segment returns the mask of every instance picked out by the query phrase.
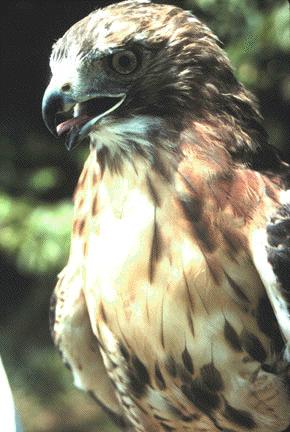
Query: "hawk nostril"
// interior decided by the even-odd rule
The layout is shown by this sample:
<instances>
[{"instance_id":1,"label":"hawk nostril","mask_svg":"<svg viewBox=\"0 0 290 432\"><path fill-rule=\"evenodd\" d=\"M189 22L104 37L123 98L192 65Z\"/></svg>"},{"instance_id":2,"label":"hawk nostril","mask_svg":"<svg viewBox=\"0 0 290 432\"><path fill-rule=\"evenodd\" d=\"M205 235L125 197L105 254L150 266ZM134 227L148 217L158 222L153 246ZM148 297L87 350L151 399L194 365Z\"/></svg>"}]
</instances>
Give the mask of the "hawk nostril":
<instances>
[{"instance_id":1,"label":"hawk nostril","mask_svg":"<svg viewBox=\"0 0 290 432\"><path fill-rule=\"evenodd\" d=\"M67 83L65 84L61 87L61 90L64 92L69 92L71 89L71 84Z\"/></svg>"}]
</instances>

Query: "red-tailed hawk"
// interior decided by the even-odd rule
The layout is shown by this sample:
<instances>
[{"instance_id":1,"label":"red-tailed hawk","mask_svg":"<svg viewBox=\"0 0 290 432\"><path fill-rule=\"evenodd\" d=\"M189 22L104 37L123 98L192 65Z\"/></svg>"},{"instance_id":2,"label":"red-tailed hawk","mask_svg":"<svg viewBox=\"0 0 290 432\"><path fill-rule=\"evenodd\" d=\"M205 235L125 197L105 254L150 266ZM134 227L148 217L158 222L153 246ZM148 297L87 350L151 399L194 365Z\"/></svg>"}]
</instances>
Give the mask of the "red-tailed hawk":
<instances>
[{"instance_id":1,"label":"red-tailed hawk","mask_svg":"<svg viewBox=\"0 0 290 432\"><path fill-rule=\"evenodd\" d=\"M65 135L68 149L83 141L90 141L90 152L75 192L75 209L70 257L59 279L52 302L52 331L55 342L73 373L76 385L90 393L113 416L120 426L139 432L167 431L224 432L277 432L290 431L289 368L290 241L290 198L287 192L290 169L268 143L258 110L252 96L235 77L228 59L210 30L194 16L178 7L154 4L147 1L125 1L94 12L76 24L54 45L51 58L52 79L44 95L43 116L48 128L58 135ZM66 118L55 122L55 116L65 112Z\"/></svg>"}]
</instances>

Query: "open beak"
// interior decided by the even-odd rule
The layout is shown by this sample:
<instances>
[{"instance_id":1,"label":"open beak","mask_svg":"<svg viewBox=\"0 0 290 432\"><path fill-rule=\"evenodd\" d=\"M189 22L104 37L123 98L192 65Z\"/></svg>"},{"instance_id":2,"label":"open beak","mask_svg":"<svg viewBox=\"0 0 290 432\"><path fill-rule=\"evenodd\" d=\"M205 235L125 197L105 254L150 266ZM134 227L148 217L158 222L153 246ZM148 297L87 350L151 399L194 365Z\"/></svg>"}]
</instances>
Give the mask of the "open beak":
<instances>
[{"instance_id":1,"label":"open beak","mask_svg":"<svg viewBox=\"0 0 290 432\"><path fill-rule=\"evenodd\" d=\"M124 94L101 96L93 96L81 102L74 99L62 91L54 89L49 85L44 94L42 104L42 116L45 124L52 134L57 137L66 135L65 143L68 150L73 149L87 137L101 119L114 111L124 102L126 95Z\"/></svg>"}]
</instances>

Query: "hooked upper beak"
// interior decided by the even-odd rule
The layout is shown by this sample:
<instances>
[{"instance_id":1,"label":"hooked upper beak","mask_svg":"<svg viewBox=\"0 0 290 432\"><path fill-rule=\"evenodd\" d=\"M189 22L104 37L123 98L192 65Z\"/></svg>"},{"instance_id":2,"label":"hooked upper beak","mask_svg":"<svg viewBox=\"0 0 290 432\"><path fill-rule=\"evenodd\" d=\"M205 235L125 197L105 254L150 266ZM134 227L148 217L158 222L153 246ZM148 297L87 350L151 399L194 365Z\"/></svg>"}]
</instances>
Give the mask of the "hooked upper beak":
<instances>
[{"instance_id":1,"label":"hooked upper beak","mask_svg":"<svg viewBox=\"0 0 290 432\"><path fill-rule=\"evenodd\" d=\"M66 134L66 139L65 143L68 150L72 149L85 139L94 128L96 124L104 117L116 110L124 101L126 97L125 93L114 95L98 95L94 94L86 95L81 101L75 99L68 93L60 89L57 89L50 84L47 88L44 94L42 104L42 116L45 124L51 133L57 137ZM58 114L69 115L69 119L64 120L57 124L57 120Z\"/></svg>"},{"instance_id":2,"label":"hooked upper beak","mask_svg":"<svg viewBox=\"0 0 290 432\"><path fill-rule=\"evenodd\" d=\"M77 103L74 99L60 90L54 89L48 86L44 94L42 102L42 115L45 125L54 136L57 137L59 136L57 132L56 123L56 114L63 112L67 112Z\"/></svg>"}]
</instances>

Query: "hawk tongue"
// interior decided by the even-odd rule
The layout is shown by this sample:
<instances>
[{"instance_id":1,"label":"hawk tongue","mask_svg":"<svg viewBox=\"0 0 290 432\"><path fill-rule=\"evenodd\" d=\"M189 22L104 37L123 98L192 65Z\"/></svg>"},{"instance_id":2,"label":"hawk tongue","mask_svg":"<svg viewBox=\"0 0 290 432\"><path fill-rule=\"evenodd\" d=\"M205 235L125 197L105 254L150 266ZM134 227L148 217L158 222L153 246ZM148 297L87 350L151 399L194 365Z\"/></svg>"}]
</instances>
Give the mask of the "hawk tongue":
<instances>
[{"instance_id":1,"label":"hawk tongue","mask_svg":"<svg viewBox=\"0 0 290 432\"><path fill-rule=\"evenodd\" d=\"M58 136L60 136L69 131L73 128L77 126L79 127L81 126L90 120L92 117L89 116L85 114L81 115L65 121L57 125L56 129Z\"/></svg>"}]
</instances>

